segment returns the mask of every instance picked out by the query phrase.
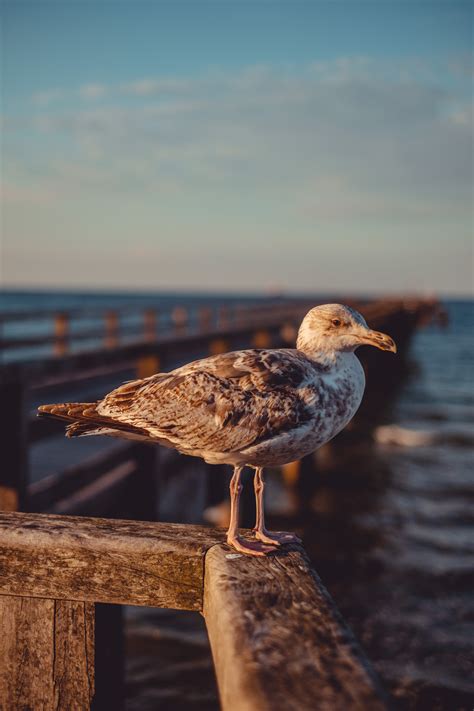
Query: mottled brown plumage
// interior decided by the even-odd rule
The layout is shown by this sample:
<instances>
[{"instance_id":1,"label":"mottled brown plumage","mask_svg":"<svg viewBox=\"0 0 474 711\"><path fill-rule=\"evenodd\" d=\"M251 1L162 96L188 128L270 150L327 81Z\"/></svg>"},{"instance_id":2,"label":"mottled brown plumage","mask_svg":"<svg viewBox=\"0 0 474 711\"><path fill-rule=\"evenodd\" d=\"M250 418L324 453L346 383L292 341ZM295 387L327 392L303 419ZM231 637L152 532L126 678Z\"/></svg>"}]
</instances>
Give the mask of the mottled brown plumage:
<instances>
[{"instance_id":1,"label":"mottled brown plumage","mask_svg":"<svg viewBox=\"0 0 474 711\"><path fill-rule=\"evenodd\" d=\"M206 460L211 463L228 463L236 467L231 490L234 504L229 539L238 549L248 553L263 554L270 549L257 544L243 543L236 537L236 516L242 466L248 465L256 468L257 524L257 539L272 545L292 539L290 535L273 536L265 530L263 522L263 466L284 464L312 452L339 432L353 416L362 398L365 382L361 366L353 351L362 343L371 343L384 350L394 350L394 343L389 337L369 330L361 315L345 306L334 304L313 308L305 318L299 331L297 349L252 349L217 355L190 363L175 370L124 384L96 403L70 403L40 406L39 412L69 421L67 436L104 435L124 437L157 443Z\"/></svg>"}]
</instances>

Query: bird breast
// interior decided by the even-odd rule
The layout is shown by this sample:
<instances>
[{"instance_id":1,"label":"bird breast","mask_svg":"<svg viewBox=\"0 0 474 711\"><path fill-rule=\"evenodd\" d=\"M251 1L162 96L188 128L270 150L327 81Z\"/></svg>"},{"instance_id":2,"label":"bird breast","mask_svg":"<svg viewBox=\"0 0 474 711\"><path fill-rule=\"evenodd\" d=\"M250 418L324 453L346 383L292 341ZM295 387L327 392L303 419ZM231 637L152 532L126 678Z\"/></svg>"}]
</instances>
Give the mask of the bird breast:
<instances>
[{"instance_id":1,"label":"bird breast","mask_svg":"<svg viewBox=\"0 0 474 711\"><path fill-rule=\"evenodd\" d=\"M312 416L295 430L289 431L262 442L241 452L242 460L249 465L260 466L276 466L299 459L313 452L331 439L347 425L357 411L363 396L365 385L364 371L357 357L353 353L344 353L332 369L319 376L300 390L300 396L312 412Z\"/></svg>"}]
</instances>

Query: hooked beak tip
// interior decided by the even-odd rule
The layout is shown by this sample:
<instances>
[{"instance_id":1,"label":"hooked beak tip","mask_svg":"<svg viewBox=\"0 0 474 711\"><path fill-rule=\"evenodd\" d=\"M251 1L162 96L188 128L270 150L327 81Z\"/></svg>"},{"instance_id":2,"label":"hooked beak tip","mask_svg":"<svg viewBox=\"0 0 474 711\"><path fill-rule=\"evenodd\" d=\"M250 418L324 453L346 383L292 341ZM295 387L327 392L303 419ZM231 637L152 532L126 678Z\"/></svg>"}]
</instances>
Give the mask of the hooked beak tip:
<instances>
[{"instance_id":1,"label":"hooked beak tip","mask_svg":"<svg viewBox=\"0 0 474 711\"><path fill-rule=\"evenodd\" d=\"M373 331L369 331L364 339L364 343L371 345L381 350L390 352L397 353L397 347L395 341L391 337L386 334L379 332Z\"/></svg>"}]
</instances>

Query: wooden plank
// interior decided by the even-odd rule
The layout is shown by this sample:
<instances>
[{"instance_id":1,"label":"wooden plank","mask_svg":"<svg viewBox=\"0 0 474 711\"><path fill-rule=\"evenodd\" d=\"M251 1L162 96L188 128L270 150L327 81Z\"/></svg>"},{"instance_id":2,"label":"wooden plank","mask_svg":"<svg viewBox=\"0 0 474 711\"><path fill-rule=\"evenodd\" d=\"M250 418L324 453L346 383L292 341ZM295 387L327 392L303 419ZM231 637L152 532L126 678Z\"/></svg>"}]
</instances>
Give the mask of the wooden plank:
<instances>
[{"instance_id":1,"label":"wooden plank","mask_svg":"<svg viewBox=\"0 0 474 711\"><path fill-rule=\"evenodd\" d=\"M372 671L316 574L312 571L303 552L299 547L264 558L251 558L236 553L223 544L208 550L205 562L204 614L210 641L223 711L348 711L380 711L386 708L386 702Z\"/></svg>"},{"instance_id":2,"label":"wooden plank","mask_svg":"<svg viewBox=\"0 0 474 711\"><path fill-rule=\"evenodd\" d=\"M197 526L35 514L27 514L0 512L0 594L55 598L197 610L202 609L203 571L204 555L208 548L225 538L224 532Z\"/></svg>"},{"instance_id":3,"label":"wooden plank","mask_svg":"<svg viewBox=\"0 0 474 711\"><path fill-rule=\"evenodd\" d=\"M7 711L18 709L49 709L57 711L69 711L89 708L94 694L94 604L74 601L5 596L0 596L0 627L1 649L0 682L0 709Z\"/></svg>"}]
</instances>

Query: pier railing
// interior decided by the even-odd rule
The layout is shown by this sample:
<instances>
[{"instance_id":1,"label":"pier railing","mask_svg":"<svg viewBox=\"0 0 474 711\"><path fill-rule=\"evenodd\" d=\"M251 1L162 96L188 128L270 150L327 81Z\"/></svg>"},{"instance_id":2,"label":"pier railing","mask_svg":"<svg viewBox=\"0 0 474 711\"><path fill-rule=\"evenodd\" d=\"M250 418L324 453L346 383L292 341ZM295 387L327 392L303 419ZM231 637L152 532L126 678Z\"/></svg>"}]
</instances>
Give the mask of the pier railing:
<instances>
[{"instance_id":1,"label":"pier railing","mask_svg":"<svg viewBox=\"0 0 474 711\"><path fill-rule=\"evenodd\" d=\"M60 357L73 352L114 349L122 345L152 342L178 335L232 328L281 318L283 314L303 309L310 304L307 300L293 299L289 301L262 300L255 303L197 306L181 304L159 309L155 307L87 308L63 310L0 312L0 356L4 357L13 352L16 360L40 356L45 357L52 355ZM14 360L10 356L7 361Z\"/></svg>"},{"instance_id":2,"label":"pier railing","mask_svg":"<svg viewBox=\"0 0 474 711\"><path fill-rule=\"evenodd\" d=\"M386 708L385 699L368 664L299 545L261 560L240 555L225 545L223 531L183 525L2 512L0 516L0 638L2 642L2 663L0 667L0 709L110 710L119 711L120 642L110 621L104 629L104 609L114 610L121 605L140 605L197 611L204 615L210 642L223 711L284 711L288 709L330 711L353 709L377 711Z\"/></svg>"}]
</instances>

